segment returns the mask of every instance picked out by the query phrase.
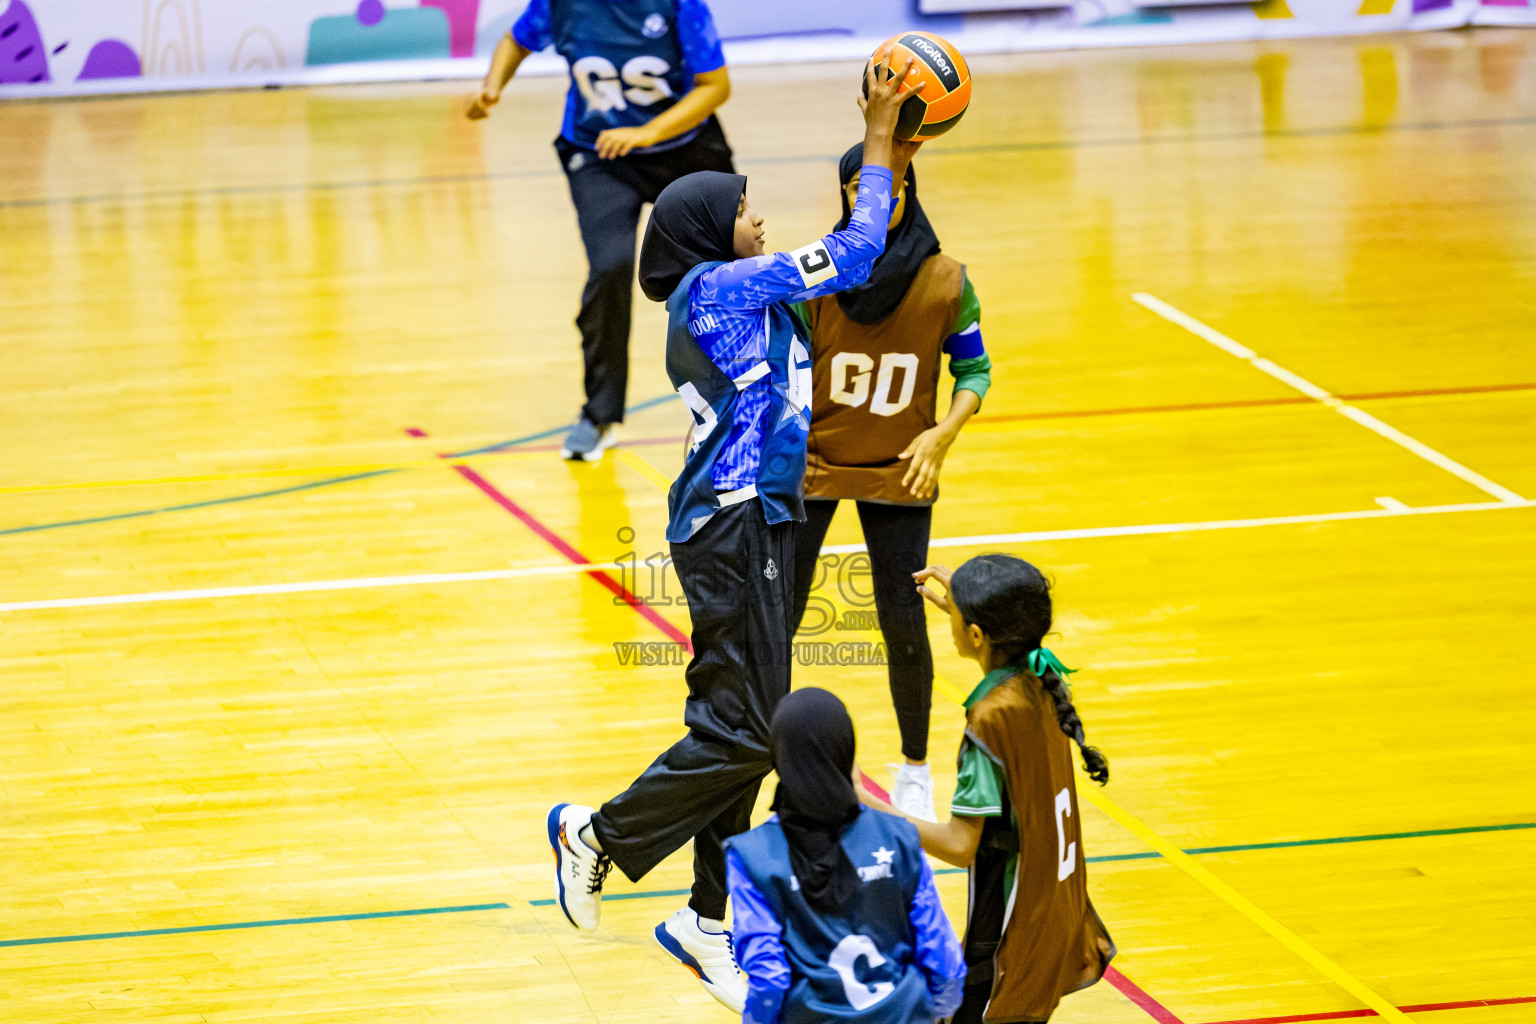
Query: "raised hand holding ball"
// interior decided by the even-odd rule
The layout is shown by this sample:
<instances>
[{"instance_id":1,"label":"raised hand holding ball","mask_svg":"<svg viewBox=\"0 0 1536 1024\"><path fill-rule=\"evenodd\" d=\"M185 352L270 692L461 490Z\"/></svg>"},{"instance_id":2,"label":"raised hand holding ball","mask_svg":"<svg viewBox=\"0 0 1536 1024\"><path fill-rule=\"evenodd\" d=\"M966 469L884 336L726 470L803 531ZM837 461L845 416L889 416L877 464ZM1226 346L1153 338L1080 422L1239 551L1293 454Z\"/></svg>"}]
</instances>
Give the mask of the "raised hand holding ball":
<instances>
[{"instance_id":1,"label":"raised hand holding ball","mask_svg":"<svg viewBox=\"0 0 1536 1024\"><path fill-rule=\"evenodd\" d=\"M964 57L953 45L935 34L924 32L910 32L888 39L875 50L877 56L884 55L887 72L911 63L898 88L909 95L902 105L895 130L896 139L920 142L936 138L952 129L965 113L971 98L972 79ZM868 95L868 81L866 77L864 94Z\"/></svg>"}]
</instances>

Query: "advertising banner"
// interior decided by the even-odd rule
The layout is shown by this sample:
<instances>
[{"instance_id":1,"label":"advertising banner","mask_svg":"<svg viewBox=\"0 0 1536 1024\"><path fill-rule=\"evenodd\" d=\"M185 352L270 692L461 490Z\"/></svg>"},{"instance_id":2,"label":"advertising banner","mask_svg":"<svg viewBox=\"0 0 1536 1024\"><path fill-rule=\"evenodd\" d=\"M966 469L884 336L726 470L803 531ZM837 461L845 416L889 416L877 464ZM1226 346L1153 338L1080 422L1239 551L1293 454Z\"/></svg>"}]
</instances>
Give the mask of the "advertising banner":
<instances>
[{"instance_id":1,"label":"advertising banner","mask_svg":"<svg viewBox=\"0 0 1536 1024\"><path fill-rule=\"evenodd\" d=\"M113 0L0 0L0 98L89 93L481 76L491 51L523 9L527 0ZM1536 25L1536 0L1210 0L1194 5L1172 0L710 0L729 60L738 64L862 58L883 38L915 28L937 32L968 53L1080 47L1141 45L1456 28L1475 24ZM546 52L529 59L522 73L563 72L560 58Z\"/></svg>"}]
</instances>

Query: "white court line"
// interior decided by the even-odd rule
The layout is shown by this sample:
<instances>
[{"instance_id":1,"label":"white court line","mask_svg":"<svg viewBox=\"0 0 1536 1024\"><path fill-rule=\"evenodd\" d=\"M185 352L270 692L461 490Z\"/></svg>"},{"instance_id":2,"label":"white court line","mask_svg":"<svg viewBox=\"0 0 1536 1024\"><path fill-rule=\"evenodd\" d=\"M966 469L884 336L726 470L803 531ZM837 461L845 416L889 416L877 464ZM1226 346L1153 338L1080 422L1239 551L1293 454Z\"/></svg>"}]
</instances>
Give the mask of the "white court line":
<instances>
[{"instance_id":1,"label":"white court line","mask_svg":"<svg viewBox=\"0 0 1536 1024\"><path fill-rule=\"evenodd\" d=\"M0 603L0 612L153 603L264 595L365 589L509 579L578 573L606 569L602 564L566 563L495 570L347 579L140 593Z\"/></svg>"},{"instance_id":2,"label":"white court line","mask_svg":"<svg viewBox=\"0 0 1536 1024\"><path fill-rule=\"evenodd\" d=\"M1521 496L1401 432L1366 412L1341 400L1318 386L1264 358L1239 343L1148 293L1134 293L1132 297L1138 304L1309 396L1347 418L1389 440L1504 502L1515 503L1525 501Z\"/></svg>"},{"instance_id":3,"label":"white court line","mask_svg":"<svg viewBox=\"0 0 1536 1024\"><path fill-rule=\"evenodd\" d=\"M930 549L1010 544L1046 541L1213 531L1259 527L1392 518L1398 517L1536 507L1536 501L1518 500L1511 502L1486 502L1446 505L1307 514L1291 516L1091 528L965 536L931 540ZM823 553L843 554L868 550L861 544L823 546Z\"/></svg>"},{"instance_id":4,"label":"white court line","mask_svg":"<svg viewBox=\"0 0 1536 1024\"><path fill-rule=\"evenodd\" d=\"M497 570L365 578L127 594L0 603L0 612L139 604L249 596L439 584L574 574L607 569L625 570L619 563L556 564ZM1089 528L952 537L931 540L930 549L1025 543L1042 541L1167 534L1482 511L1536 507L1536 501L1519 500L1512 502L1490 502L1322 513L1275 517ZM861 544L823 546L822 553L845 554L868 550Z\"/></svg>"}]
</instances>

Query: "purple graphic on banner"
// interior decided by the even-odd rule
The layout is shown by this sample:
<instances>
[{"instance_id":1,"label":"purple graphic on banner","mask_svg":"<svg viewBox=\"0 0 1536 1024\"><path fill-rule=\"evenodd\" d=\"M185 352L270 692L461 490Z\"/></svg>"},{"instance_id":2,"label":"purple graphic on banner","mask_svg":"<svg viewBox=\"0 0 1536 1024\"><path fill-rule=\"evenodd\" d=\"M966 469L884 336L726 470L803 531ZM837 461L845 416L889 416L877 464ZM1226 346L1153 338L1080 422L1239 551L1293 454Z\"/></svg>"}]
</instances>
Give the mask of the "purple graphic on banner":
<instances>
[{"instance_id":1,"label":"purple graphic on banner","mask_svg":"<svg viewBox=\"0 0 1536 1024\"><path fill-rule=\"evenodd\" d=\"M135 52L125 43L118 40L108 39L96 43L89 52L77 80L140 77L142 72L140 60Z\"/></svg>"},{"instance_id":2,"label":"purple graphic on banner","mask_svg":"<svg viewBox=\"0 0 1536 1024\"><path fill-rule=\"evenodd\" d=\"M12 0L11 4L0 16L0 84L31 83L51 81L46 50L35 19L29 7L21 0Z\"/></svg>"},{"instance_id":3,"label":"purple graphic on banner","mask_svg":"<svg viewBox=\"0 0 1536 1024\"><path fill-rule=\"evenodd\" d=\"M1413 12L1416 14L1453 7L1454 0L1414 0L1413 5Z\"/></svg>"},{"instance_id":4,"label":"purple graphic on banner","mask_svg":"<svg viewBox=\"0 0 1536 1024\"><path fill-rule=\"evenodd\" d=\"M381 0L361 0L356 11L356 16L359 23L366 27L372 27L382 21L386 13L385 8Z\"/></svg>"}]
</instances>

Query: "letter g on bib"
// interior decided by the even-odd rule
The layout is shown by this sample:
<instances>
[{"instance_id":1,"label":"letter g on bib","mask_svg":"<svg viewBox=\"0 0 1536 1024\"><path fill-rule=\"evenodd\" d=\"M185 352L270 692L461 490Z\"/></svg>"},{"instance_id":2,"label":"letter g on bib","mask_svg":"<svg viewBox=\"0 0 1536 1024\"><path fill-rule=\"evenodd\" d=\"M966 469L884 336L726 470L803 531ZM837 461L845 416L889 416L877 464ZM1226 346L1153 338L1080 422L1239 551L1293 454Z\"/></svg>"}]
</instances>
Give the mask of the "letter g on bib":
<instances>
[{"instance_id":1,"label":"letter g on bib","mask_svg":"<svg viewBox=\"0 0 1536 1024\"><path fill-rule=\"evenodd\" d=\"M812 288L837 276L838 271L827 248L823 242L818 240L790 253L806 289Z\"/></svg>"}]
</instances>

